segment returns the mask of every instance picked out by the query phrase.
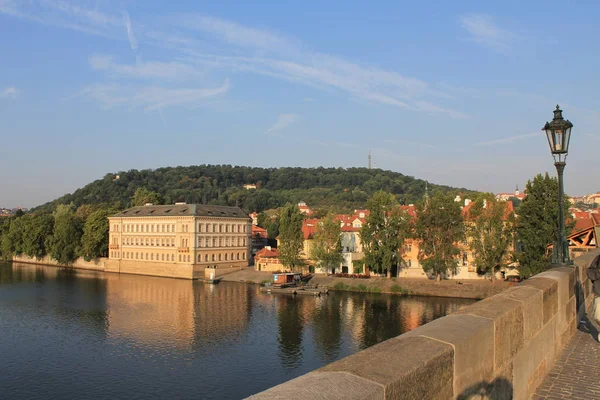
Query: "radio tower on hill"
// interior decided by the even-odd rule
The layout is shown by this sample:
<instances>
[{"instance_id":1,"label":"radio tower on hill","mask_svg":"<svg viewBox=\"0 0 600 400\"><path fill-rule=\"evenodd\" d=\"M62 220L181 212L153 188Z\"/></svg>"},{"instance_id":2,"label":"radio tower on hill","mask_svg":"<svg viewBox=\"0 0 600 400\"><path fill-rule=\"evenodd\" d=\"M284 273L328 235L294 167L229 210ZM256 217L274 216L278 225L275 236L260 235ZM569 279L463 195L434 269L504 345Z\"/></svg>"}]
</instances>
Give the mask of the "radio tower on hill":
<instances>
[{"instance_id":1,"label":"radio tower on hill","mask_svg":"<svg viewBox=\"0 0 600 400\"><path fill-rule=\"evenodd\" d=\"M368 169L371 169L371 153L369 149L368 158Z\"/></svg>"}]
</instances>

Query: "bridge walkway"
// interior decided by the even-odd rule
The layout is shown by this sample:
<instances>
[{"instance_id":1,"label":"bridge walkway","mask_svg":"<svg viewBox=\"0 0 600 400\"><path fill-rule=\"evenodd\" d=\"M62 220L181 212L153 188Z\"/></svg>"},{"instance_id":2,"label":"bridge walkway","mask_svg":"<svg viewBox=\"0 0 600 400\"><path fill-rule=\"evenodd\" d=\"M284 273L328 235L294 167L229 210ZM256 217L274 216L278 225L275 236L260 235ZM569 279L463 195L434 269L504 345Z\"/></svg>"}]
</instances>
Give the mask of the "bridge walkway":
<instances>
[{"instance_id":1,"label":"bridge walkway","mask_svg":"<svg viewBox=\"0 0 600 400\"><path fill-rule=\"evenodd\" d=\"M600 400L600 344L596 340L598 333L589 323L581 324L579 329L558 360L532 398L534 400L555 400L559 399L580 400Z\"/></svg>"}]
</instances>

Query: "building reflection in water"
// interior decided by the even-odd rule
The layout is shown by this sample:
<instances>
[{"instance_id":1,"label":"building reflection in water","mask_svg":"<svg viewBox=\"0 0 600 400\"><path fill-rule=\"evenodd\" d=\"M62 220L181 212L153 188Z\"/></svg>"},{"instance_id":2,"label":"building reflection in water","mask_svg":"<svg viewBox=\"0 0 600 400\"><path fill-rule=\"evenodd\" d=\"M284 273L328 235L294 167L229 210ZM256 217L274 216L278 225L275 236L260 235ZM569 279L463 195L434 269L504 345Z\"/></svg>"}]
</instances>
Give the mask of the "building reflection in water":
<instances>
[{"instance_id":1,"label":"building reflection in water","mask_svg":"<svg viewBox=\"0 0 600 400\"><path fill-rule=\"evenodd\" d=\"M109 308L110 336L135 340L139 344L146 346L187 348L199 350L208 345L225 345L228 338L233 340L245 331L251 314L251 296L248 285L234 283L215 286L187 280L170 279L127 275L107 274L107 300Z\"/></svg>"}]
</instances>

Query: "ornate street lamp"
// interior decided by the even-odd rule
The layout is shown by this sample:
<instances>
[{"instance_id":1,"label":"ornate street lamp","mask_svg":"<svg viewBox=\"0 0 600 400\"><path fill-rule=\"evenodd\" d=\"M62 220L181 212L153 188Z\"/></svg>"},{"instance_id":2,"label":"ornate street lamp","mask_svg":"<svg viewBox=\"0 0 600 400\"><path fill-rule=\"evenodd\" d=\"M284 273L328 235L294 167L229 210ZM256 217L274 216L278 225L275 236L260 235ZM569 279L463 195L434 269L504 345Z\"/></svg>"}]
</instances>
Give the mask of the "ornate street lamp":
<instances>
[{"instance_id":1,"label":"ornate street lamp","mask_svg":"<svg viewBox=\"0 0 600 400\"><path fill-rule=\"evenodd\" d=\"M547 122L542 129L546 133L551 152L554 158L558 176L558 182L559 186L558 197L559 210L558 217L558 227L557 240L554 245L553 258L553 263L558 264L570 264L568 244L566 237L564 218L564 199L563 172L566 165L566 160L573 124L568 120L563 120L562 111L557 104L554 113L554 117L551 122Z\"/></svg>"}]
</instances>

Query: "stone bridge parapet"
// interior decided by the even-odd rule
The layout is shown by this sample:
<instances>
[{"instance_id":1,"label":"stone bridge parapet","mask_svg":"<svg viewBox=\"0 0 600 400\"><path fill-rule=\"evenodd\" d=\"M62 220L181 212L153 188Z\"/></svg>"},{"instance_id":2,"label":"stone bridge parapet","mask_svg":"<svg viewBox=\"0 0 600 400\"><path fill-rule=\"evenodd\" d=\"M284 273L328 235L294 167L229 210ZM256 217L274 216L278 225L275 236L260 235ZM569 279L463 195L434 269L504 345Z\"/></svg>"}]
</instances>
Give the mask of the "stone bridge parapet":
<instances>
[{"instance_id":1,"label":"stone bridge parapet","mask_svg":"<svg viewBox=\"0 0 600 400\"><path fill-rule=\"evenodd\" d=\"M529 399L541 383L563 349L576 332L578 324L593 303L592 284L586 273L587 268L599 259L600 249L576 258L574 267L556 267L539 274L501 293L468 306L453 314L443 317L403 334L292 380L250 397L256 400L289 399L378 399L436 399Z\"/></svg>"}]
</instances>

